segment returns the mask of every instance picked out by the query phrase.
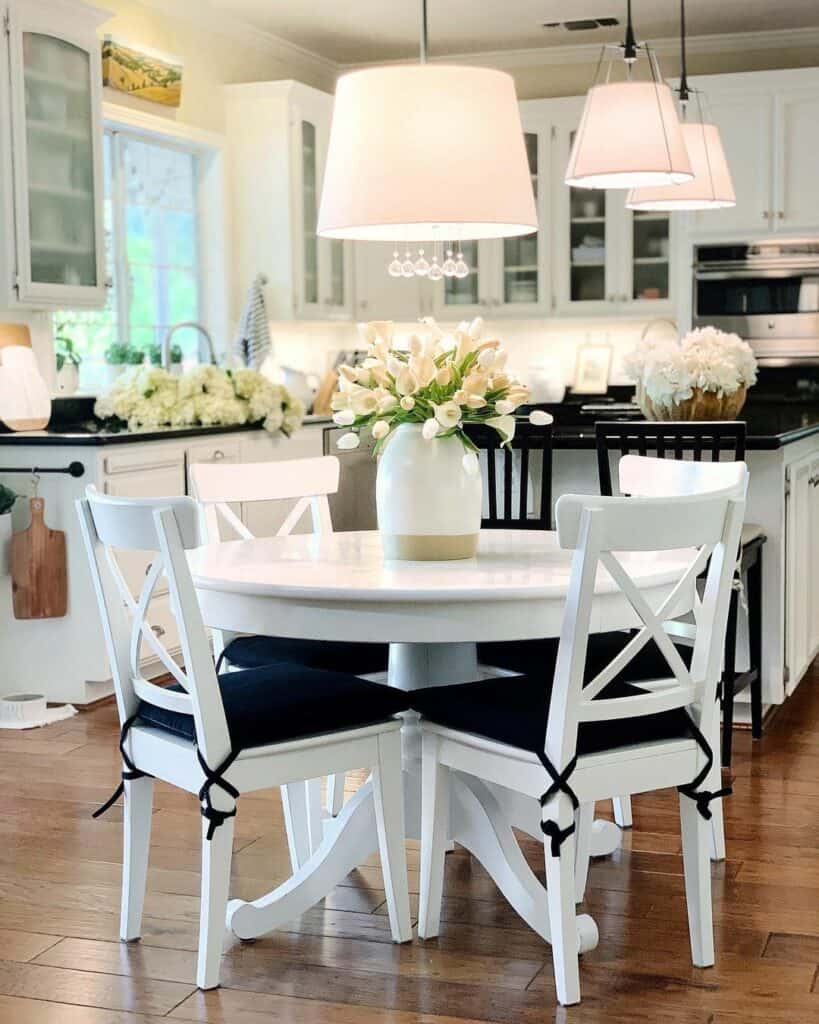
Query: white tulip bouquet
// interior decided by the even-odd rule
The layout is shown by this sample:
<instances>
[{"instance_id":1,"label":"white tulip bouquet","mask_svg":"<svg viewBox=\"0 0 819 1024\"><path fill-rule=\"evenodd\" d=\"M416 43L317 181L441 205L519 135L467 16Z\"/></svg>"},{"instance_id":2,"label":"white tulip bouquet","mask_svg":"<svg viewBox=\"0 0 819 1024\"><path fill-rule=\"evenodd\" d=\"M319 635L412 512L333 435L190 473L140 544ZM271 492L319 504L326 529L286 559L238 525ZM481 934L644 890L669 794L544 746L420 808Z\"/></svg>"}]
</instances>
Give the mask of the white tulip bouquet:
<instances>
[{"instance_id":1,"label":"white tulip bouquet","mask_svg":"<svg viewBox=\"0 0 819 1024\"><path fill-rule=\"evenodd\" d=\"M304 404L284 388L253 369L224 370L204 364L177 378L161 368L139 367L121 374L108 393L97 399L94 410L95 416L113 428L140 431L164 427L253 425L260 424L270 433L283 432L287 437L300 426L304 415Z\"/></svg>"},{"instance_id":2,"label":"white tulip bouquet","mask_svg":"<svg viewBox=\"0 0 819 1024\"><path fill-rule=\"evenodd\" d=\"M468 423L484 424L496 430L507 445L515 434L515 410L528 400L528 390L506 369L507 355L499 340L481 340L483 322L479 317L448 332L432 318L425 318L419 331L409 336L403 346L394 341L392 322L371 322L358 327L368 355L359 366L340 365L338 387L331 400L334 423L352 428L336 442L341 450L355 449L360 444L359 430L368 426L376 443L376 454L393 430L403 424L421 424L423 437L428 440L457 436L469 453L477 450L462 428Z\"/></svg>"}]
</instances>

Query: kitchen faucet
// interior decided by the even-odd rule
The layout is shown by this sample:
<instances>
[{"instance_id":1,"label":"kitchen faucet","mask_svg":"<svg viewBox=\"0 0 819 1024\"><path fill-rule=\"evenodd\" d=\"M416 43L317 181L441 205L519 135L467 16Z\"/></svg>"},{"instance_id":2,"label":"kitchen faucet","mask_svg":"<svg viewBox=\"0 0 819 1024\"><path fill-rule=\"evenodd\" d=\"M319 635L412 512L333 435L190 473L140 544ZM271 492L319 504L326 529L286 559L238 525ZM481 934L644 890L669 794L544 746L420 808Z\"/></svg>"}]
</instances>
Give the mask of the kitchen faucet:
<instances>
[{"instance_id":1,"label":"kitchen faucet","mask_svg":"<svg viewBox=\"0 0 819 1024\"><path fill-rule=\"evenodd\" d=\"M194 328L199 331L206 341L208 346L210 364L217 365L217 360L215 352L214 345L211 335L203 325L194 321L183 321L175 324L170 327L162 343L161 350L161 365L165 370L170 370L170 363L171 341L172 337L176 331L182 328L189 327Z\"/></svg>"}]
</instances>

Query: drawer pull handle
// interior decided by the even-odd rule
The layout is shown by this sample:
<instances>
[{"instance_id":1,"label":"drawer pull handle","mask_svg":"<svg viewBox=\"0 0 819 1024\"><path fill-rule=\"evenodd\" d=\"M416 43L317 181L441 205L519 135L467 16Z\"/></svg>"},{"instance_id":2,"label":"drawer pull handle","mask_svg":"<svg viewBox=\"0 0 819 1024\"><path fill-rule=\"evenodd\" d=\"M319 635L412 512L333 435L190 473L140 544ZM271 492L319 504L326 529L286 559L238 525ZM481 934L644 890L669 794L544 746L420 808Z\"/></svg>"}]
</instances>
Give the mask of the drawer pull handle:
<instances>
[{"instance_id":1,"label":"drawer pull handle","mask_svg":"<svg viewBox=\"0 0 819 1024\"><path fill-rule=\"evenodd\" d=\"M166 631L163 626L156 625L152 625L150 628L157 638L160 638L165 635Z\"/></svg>"},{"instance_id":2,"label":"drawer pull handle","mask_svg":"<svg viewBox=\"0 0 819 1024\"><path fill-rule=\"evenodd\" d=\"M222 450L218 450L218 449L214 451L212 458L213 461L220 461L225 458L225 454Z\"/></svg>"}]
</instances>

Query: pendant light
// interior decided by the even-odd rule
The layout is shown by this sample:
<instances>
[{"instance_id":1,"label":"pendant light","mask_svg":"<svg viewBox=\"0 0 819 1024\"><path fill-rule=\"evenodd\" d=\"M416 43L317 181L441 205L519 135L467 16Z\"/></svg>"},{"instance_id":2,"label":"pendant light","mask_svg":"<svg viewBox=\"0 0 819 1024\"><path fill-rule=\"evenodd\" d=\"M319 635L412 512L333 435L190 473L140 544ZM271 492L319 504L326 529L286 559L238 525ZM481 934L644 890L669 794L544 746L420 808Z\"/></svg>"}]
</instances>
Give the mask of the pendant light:
<instances>
[{"instance_id":1,"label":"pendant light","mask_svg":"<svg viewBox=\"0 0 819 1024\"><path fill-rule=\"evenodd\" d=\"M655 55L646 43L636 44L631 15L631 0L627 0L627 26L623 45L615 47L603 47L598 64L595 81L587 95L581 122L575 136L565 176L566 185L589 188L629 188L678 184L692 179L693 174L671 90L661 78ZM605 81L598 83L606 52L613 49L621 52L627 68L627 81L611 83L612 60L608 61ZM640 50L645 52L651 77L648 81L632 80L633 66Z\"/></svg>"},{"instance_id":2,"label":"pendant light","mask_svg":"<svg viewBox=\"0 0 819 1024\"><path fill-rule=\"evenodd\" d=\"M681 0L680 22L681 26L681 74L678 92L683 121L682 130L694 173L693 180L676 186L634 189L629 193L626 203L627 208L640 211L684 211L726 208L736 205L735 191L718 129L713 123L709 123L703 113L702 95L699 91L690 89L687 78L685 8L685 0ZM696 100L699 116L697 121L686 121L692 91Z\"/></svg>"},{"instance_id":3,"label":"pendant light","mask_svg":"<svg viewBox=\"0 0 819 1024\"><path fill-rule=\"evenodd\" d=\"M509 237L533 233L539 227L513 78L508 74L488 68L426 64L426 0L421 0L421 63L357 70L338 80L317 226L319 236L338 239L389 240L396 248L388 270L394 276L462 277L469 271L459 245L462 240ZM409 242L432 243L414 260L406 248Z\"/></svg>"}]
</instances>

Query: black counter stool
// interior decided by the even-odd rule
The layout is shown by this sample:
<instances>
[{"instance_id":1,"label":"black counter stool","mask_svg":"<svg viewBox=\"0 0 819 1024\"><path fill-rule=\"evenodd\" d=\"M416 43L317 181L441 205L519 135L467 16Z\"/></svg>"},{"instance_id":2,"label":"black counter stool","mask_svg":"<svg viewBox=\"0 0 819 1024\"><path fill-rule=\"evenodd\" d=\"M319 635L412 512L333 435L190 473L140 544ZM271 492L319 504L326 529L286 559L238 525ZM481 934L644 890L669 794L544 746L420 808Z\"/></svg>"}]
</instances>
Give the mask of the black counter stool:
<instances>
[{"instance_id":1,"label":"black counter stool","mask_svg":"<svg viewBox=\"0 0 819 1024\"><path fill-rule=\"evenodd\" d=\"M745 460L746 424L742 422L639 422L599 422L595 424L598 467L601 494L612 495L611 452L619 456L630 454L699 461ZM738 566L740 577L746 581L744 588L747 602L750 665L747 671L736 673L736 644L738 609L741 599L739 589L733 591L730 605L721 696L723 715L722 766L730 767L735 694L748 687L751 693L752 737L759 740L762 733L761 639L762 631L762 547L766 539L762 526L746 523L742 533Z\"/></svg>"}]
</instances>

